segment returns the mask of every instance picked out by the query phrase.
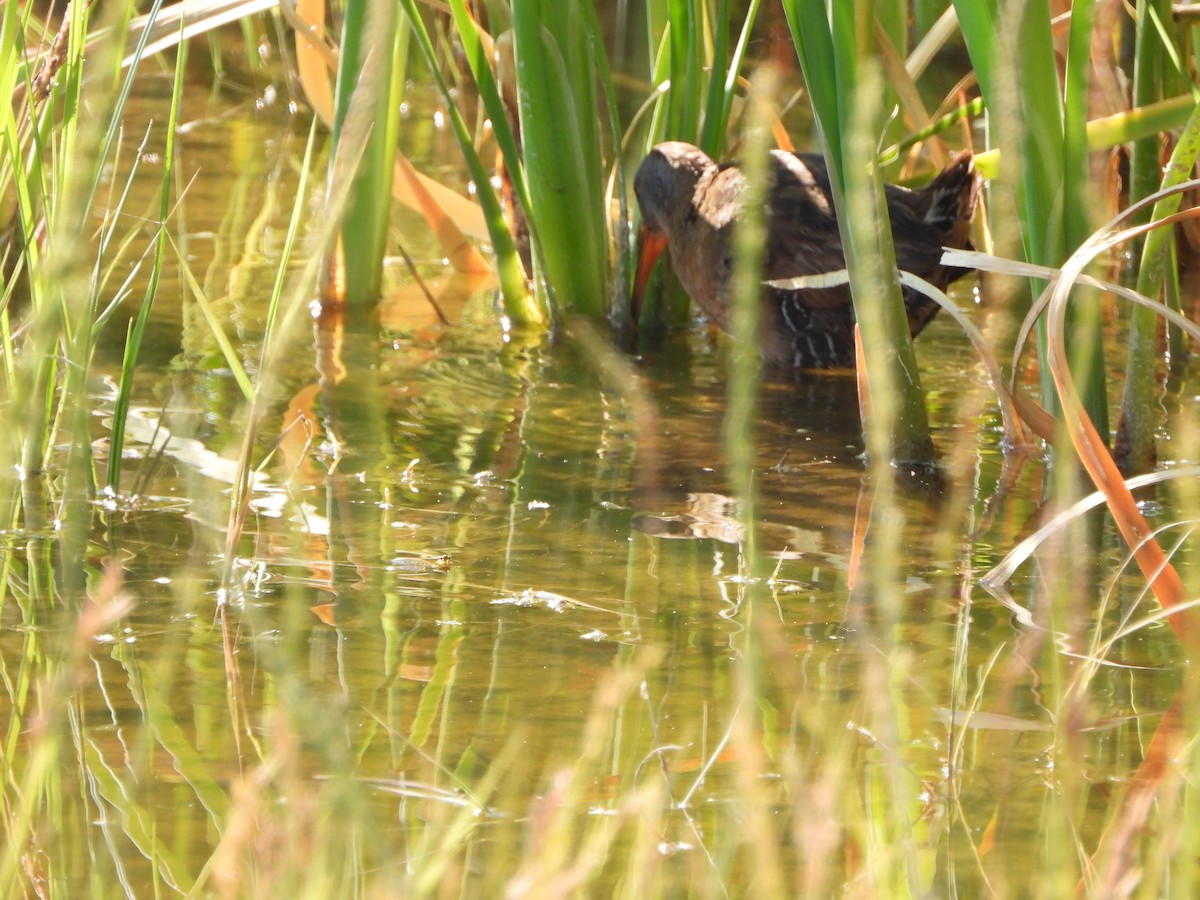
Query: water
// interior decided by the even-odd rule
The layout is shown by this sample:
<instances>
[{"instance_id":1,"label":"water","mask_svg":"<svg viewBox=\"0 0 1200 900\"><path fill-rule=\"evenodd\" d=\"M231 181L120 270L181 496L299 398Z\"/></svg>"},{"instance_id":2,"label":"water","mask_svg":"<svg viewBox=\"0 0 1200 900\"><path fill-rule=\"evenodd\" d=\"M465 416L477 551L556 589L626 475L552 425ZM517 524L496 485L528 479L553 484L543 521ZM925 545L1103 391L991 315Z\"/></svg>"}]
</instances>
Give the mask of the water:
<instances>
[{"instance_id":1,"label":"water","mask_svg":"<svg viewBox=\"0 0 1200 900\"><path fill-rule=\"evenodd\" d=\"M59 734L58 768L41 795L49 806L22 870L78 893L147 895L152 887L265 896L300 885L492 895L578 882L600 893L721 895L763 889L777 873L792 890L833 891L889 883L936 894L1028 890L1048 845L1093 847L1182 677L1178 641L1161 625L1119 643L1076 707L1065 700L1098 617L1109 634L1138 597L1140 579L1114 576L1123 551L1100 517L1086 522L1094 551L1057 550L1020 570L1011 602L1038 624L1033 628L977 586L977 579L1038 523L1044 461L1006 459L978 366L950 321L935 322L918 344L946 477L902 478L890 499L864 468L853 379L838 376L764 382L756 443L760 541L768 578L748 579L721 443L725 372L724 342L698 325L637 357L601 349L613 336L565 331L548 340L504 332L487 288L444 274L421 225L398 211L400 234L458 325L442 329L418 293L400 287L377 325L310 334L288 356L254 445L255 483L232 561L226 557L230 493L249 409L177 268L163 282L141 371L121 493L95 506L83 567L90 595L112 616L54 604L41 555L57 552L53 535L10 533L5 548L17 562L0 629L9 746L38 757ZM255 373L267 297L308 123L280 108L192 93L180 171L199 171L179 216L188 224L182 252L247 370ZM120 350L113 327L94 368L95 437L102 456ZM1071 562L1086 576L1051 602L1050 577ZM415 154L434 159L447 137L425 129ZM150 90L134 116L160 115L162 98ZM152 204L154 172L138 188ZM390 283L408 284L398 263Z\"/></svg>"}]
</instances>

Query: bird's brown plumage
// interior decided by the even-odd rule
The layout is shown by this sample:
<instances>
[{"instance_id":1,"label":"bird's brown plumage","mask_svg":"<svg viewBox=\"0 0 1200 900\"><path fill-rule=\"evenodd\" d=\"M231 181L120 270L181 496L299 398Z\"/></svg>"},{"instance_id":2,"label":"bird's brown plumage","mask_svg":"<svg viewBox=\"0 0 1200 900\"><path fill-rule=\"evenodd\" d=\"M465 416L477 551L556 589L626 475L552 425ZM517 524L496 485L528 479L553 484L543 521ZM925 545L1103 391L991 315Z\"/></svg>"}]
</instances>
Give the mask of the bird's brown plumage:
<instances>
[{"instance_id":1,"label":"bird's brown plumage","mask_svg":"<svg viewBox=\"0 0 1200 900\"><path fill-rule=\"evenodd\" d=\"M674 269L685 289L713 323L728 331L732 233L741 211L746 179L734 165L718 165L698 148L680 141L658 144L643 161L635 180L635 190L642 213L644 233L666 239ZM827 171L821 156L772 151L763 281L775 281L842 269L845 264ZM968 232L980 184L969 151L956 157L930 184L916 191L889 184L885 189L898 266L942 288L968 271L940 265L942 247L969 248ZM769 363L804 368L854 366L854 315L848 287L811 289L764 288L763 356ZM939 310L935 302L905 288L904 298L911 334L917 335Z\"/></svg>"}]
</instances>

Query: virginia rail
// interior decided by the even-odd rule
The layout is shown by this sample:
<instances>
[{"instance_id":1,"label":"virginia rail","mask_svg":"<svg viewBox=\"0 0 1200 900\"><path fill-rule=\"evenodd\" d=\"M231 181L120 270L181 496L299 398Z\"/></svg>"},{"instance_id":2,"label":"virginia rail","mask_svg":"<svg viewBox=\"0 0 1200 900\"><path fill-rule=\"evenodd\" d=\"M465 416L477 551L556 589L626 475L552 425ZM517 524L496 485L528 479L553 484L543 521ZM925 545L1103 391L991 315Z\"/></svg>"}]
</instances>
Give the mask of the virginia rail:
<instances>
[{"instance_id":1,"label":"virginia rail","mask_svg":"<svg viewBox=\"0 0 1200 900\"><path fill-rule=\"evenodd\" d=\"M717 164L699 148L684 142L665 142L654 147L639 168L634 185L643 220L642 245L634 296L635 318L650 270L666 245L674 268L684 288L712 322L728 332L733 230L741 209L746 180L733 164ZM821 155L771 151L764 282L844 269L844 258L827 170ZM980 185L970 152L961 153L923 189L884 186L898 265L943 289L970 270L940 265L942 247L969 248L968 232ZM761 354L769 364L805 368L854 367L854 314L848 286L828 288L783 289L764 286ZM916 336L941 308L923 295L905 288L904 299L911 335Z\"/></svg>"}]
</instances>

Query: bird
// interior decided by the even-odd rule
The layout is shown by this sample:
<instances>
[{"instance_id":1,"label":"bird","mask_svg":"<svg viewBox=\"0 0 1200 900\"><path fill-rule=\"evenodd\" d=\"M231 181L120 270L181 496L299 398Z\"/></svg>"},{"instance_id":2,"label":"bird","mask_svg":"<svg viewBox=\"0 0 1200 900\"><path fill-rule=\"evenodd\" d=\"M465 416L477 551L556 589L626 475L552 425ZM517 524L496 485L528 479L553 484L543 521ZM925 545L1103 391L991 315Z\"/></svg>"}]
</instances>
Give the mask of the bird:
<instances>
[{"instance_id":1,"label":"bird","mask_svg":"<svg viewBox=\"0 0 1200 900\"><path fill-rule=\"evenodd\" d=\"M742 209L747 179L734 163L718 163L691 143L671 141L655 145L638 168L634 188L642 219L639 261L631 309L636 322L642 296L652 268L665 245L680 283L711 322L729 332L733 234ZM844 269L845 263L827 166L821 154L770 151L763 280L769 282ZM972 270L941 265L942 248L971 249L969 231L981 184L970 151L962 151L929 183L916 191L887 183L885 193L898 266L923 278L941 289ZM760 353L768 365L801 369L851 368L855 366L855 316L848 286L791 289L764 285ZM903 296L911 335L918 335L941 308L931 299L905 286Z\"/></svg>"}]
</instances>

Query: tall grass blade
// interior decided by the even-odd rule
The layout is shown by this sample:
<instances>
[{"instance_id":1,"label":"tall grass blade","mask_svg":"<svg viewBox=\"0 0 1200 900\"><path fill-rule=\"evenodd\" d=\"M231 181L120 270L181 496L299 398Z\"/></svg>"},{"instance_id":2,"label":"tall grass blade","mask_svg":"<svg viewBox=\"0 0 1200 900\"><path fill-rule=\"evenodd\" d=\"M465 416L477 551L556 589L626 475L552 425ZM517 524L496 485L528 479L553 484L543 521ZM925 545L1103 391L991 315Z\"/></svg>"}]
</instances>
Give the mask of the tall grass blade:
<instances>
[{"instance_id":1,"label":"tall grass blade","mask_svg":"<svg viewBox=\"0 0 1200 900\"><path fill-rule=\"evenodd\" d=\"M259 370L265 369L268 349L272 346L272 339L279 324L280 303L285 286L286 277L294 252L297 238L302 222L313 156L315 150L318 120L314 118L305 147L304 155L300 164L300 176L296 189L296 198L276 267L276 275L273 284L265 318L265 325L262 341L263 349Z\"/></svg>"},{"instance_id":2,"label":"tall grass blade","mask_svg":"<svg viewBox=\"0 0 1200 900\"><path fill-rule=\"evenodd\" d=\"M116 493L120 487L120 476L124 445L125 421L133 388L133 379L141 346L149 320L162 269L167 239L167 224L171 207L170 199L175 163L175 143L180 101L182 96L187 47L186 43L181 43L177 52L171 105L166 125L166 139L163 154L163 173L160 191L159 216L159 227L154 246L154 256L142 302L137 315L130 325L121 370L120 382L113 413L106 481L108 489Z\"/></svg>"},{"instance_id":3,"label":"tall grass blade","mask_svg":"<svg viewBox=\"0 0 1200 900\"><path fill-rule=\"evenodd\" d=\"M882 132L882 84L873 58L861 56L859 30L873 23L856 20L855 5L814 0L792 0L784 5L814 110L829 171L855 309L865 351L861 361L871 393L873 422L865 423L868 449L876 460L928 463L934 456L927 415L899 283L895 275L895 258L873 136Z\"/></svg>"},{"instance_id":4,"label":"tall grass blade","mask_svg":"<svg viewBox=\"0 0 1200 900\"><path fill-rule=\"evenodd\" d=\"M1089 229L1074 218L1084 210L1068 205L1080 197L1087 174L1085 164L1086 95L1088 78L1091 2L1076 3L1072 12L1073 40L1069 45L1067 96L1062 95L1048 0L1032 0L1019 6L1019 16L1002 15L998 0L954 0L962 31L990 116L989 121L1005 157L1011 159L1005 172L1018 187L1021 239L1029 262L1057 266ZM1104 389L1102 342L1097 320L1088 312L1069 312L1072 333L1070 358L1083 389L1083 401L1091 419L1106 430L1107 404ZM1045 324L1039 325L1042 398L1052 413L1055 389L1046 359Z\"/></svg>"},{"instance_id":5,"label":"tall grass blade","mask_svg":"<svg viewBox=\"0 0 1200 900\"><path fill-rule=\"evenodd\" d=\"M1096 226L1096 212L1091 200L1094 191L1089 167L1087 133L1089 88L1093 63L1091 46L1095 17L1095 0L1076 0L1072 5L1063 91L1063 233L1064 249L1073 249L1086 241ZM1108 409L1101 312L1100 303L1074 304L1071 321L1073 354L1071 358L1081 390L1081 398L1100 434L1107 436L1109 432Z\"/></svg>"},{"instance_id":6,"label":"tall grass blade","mask_svg":"<svg viewBox=\"0 0 1200 900\"><path fill-rule=\"evenodd\" d=\"M433 43L423 22L415 0L399 0L413 28L413 35L446 105L448 115L477 190L480 203L483 209L497 262L497 269L506 312L515 324L534 325L545 323L545 310L539 305L526 288L523 268L500 204L485 168L475 149L471 136L455 104L454 98L443 76Z\"/></svg>"},{"instance_id":7,"label":"tall grass blade","mask_svg":"<svg viewBox=\"0 0 1200 900\"><path fill-rule=\"evenodd\" d=\"M403 90L405 30L400 28L392 4L362 0L348 0L335 90L334 145L338 145L347 132L347 120L355 105L362 105L358 115L369 117L371 124L366 134L358 171L339 171L337 153L331 160L331 177L348 177L354 180L350 200L342 225L340 250L344 299L348 306L360 308L376 302L380 296L390 208L394 157L399 126L400 102Z\"/></svg>"},{"instance_id":8,"label":"tall grass blade","mask_svg":"<svg viewBox=\"0 0 1200 900\"><path fill-rule=\"evenodd\" d=\"M746 179L746 193L743 203L743 213L734 236L730 328L734 339L729 372L727 413L723 425L723 442L743 530L743 556L752 579L760 574L757 569L761 562L758 551L754 476L755 464L755 424L758 419L758 394L762 363L759 354L763 256L767 244L764 212L768 199L770 134L767 117L758 110L749 120L742 169ZM753 85L769 97L775 84L774 73L765 68L755 75Z\"/></svg>"},{"instance_id":9,"label":"tall grass blade","mask_svg":"<svg viewBox=\"0 0 1200 900\"><path fill-rule=\"evenodd\" d=\"M518 73L517 90L523 155L531 205L525 213L535 223L548 296L556 309L595 317L608 313L608 222L604 202L604 172L597 101L596 53L604 50L587 39L585 0L528 0L513 5L514 49Z\"/></svg>"},{"instance_id":10,"label":"tall grass blade","mask_svg":"<svg viewBox=\"0 0 1200 900\"><path fill-rule=\"evenodd\" d=\"M672 89L667 99L667 114L666 133L672 137L694 143L698 138L700 119L702 80L702 61L706 58L703 51L701 28L704 16L702 0L667 0L668 29L663 36L669 41L668 66Z\"/></svg>"},{"instance_id":11,"label":"tall grass blade","mask_svg":"<svg viewBox=\"0 0 1200 900\"><path fill-rule=\"evenodd\" d=\"M134 51L122 65L126 67L125 77L121 80L112 109L108 111L109 115L108 124L101 141L90 192L84 204L84 208L88 209L92 207L103 177L103 165L106 160L119 131L125 107L128 101L140 63L145 56L153 24L156 20L163 6L163 0L153 0L146 16L147 26L140 36Z\"/></svg>"},{"instance_id":12,"label":"tall grass blade","mask_svg":"<svg viewBox=\"0 0 1200 900\"><path fill-rule=\"evenodd\" d=\"M842 105L839 99L839 90L845 89L839 85L835 76L837 65L833 35L829 25L829 13L823 0L792 0L783 4L784 10L800 64L805 77L806 87L818 126L819 135L831 176L837 178L836 190L839 194L842 189L843 132Z\"/></svg>"},{"instance_id":13,"label":"tall grass blade","mask_svg":"<svg viewBox=\"0 0 1200 900\"><path fill-rule=\"evenodd\" d=\"M521 150L514 132L510 125L508 112L489 57L489 47L494 53L494 46L490 38L485 42L483 32L465 5L465 0L450 0L451 10L464 53L479 91L481 100L489 117L497 145L502 155L507 173L517 199L527 211L532 207ZM529 220L535 250L538 241L536 220Z\"/></svg>"},{"instance_id":14,"label":"tall grass blade","mask_svg":"<svg viewBox=\"0 0 1200 900\"><path fill-rule=\"evenodd\" d=\"M1139 308L1130 313L1126 374L1117 442L1120 463L1125 472L1149 471L1156 462L1155 434L1163 413L1155 397L1159 336L1158 319L1151 311ZM1191 116L1184 126L1165 169L1160 166L1161 142L1157 133L1133 142L1130 164L1130 200L1135 202L1159 190L1169 188L1187 179L1200 153L1200 105L1194 105ZM1151 104L1161 100L1163 90L1162 61L1164 54L1162 32L1151 23L1171 10L1168 3L1147 2L1139 5L1135 36L1134 103ZM1169 245L1176 239L1172 231L1161 228L1146 235L1137 276L1137 291L1156 298L1168 277ZM1159 200L1151 210L1141 216L1159 220L1179 209L1182 196L1176 192Z\"/></svg>"}]
</instances>

